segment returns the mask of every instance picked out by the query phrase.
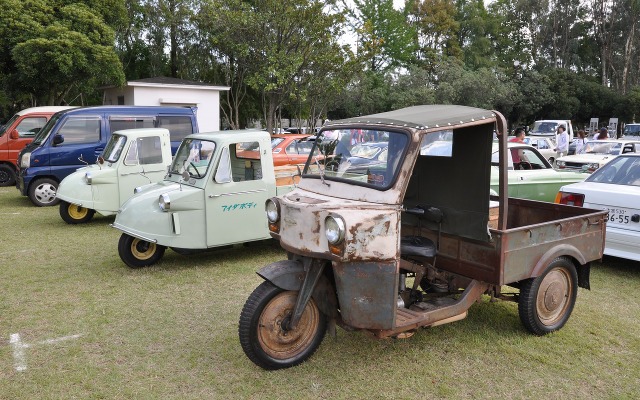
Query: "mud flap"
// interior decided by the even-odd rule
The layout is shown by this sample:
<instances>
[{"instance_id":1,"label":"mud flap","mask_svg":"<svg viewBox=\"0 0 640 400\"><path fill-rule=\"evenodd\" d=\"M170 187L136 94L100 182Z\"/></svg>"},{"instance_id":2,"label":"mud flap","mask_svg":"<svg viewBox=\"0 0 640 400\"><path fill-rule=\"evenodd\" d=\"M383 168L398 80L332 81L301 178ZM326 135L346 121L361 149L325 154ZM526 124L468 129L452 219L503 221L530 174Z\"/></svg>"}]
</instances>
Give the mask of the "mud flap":
<instances>
[{"instance_id":1,"label":"mud flap","mask_svg":"<svg viewBox=\"0 0 640 400\"><path fill-rule=\"evenodd\" d=\"M590 263L587 263L577 268L578 280L578 286L585 289L590 290Z\"/></svg>"},{"instance_id":2,"label":"mud flap","mask_svg":"<svg viewBox=\"0 0 640 400\"><path fill-rule=\"evenodd\" d=\"M306 274L302 260L282 260L265 266L257 272L259 276L284 290L300 291L302 287ZM334 318L338 317L338 303L334 288L327 277L323 274L319 278L317 283L313 289L311 296L317 304L320 311L329 317Z\"/></svg>"}]
</instances>

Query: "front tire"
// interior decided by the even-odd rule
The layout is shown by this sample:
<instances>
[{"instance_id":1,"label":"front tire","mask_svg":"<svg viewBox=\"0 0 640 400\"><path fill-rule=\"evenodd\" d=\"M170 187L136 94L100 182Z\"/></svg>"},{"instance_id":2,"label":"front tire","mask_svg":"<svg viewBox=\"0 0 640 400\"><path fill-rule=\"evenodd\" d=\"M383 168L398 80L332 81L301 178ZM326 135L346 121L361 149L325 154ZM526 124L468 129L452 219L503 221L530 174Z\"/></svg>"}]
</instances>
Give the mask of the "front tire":
<instances>
[{"instance_id":1,"label":"front tire","mask_svg":"<svg viewBox=\"0 0 640 400\"><path fill-rule=\"evenodd\" d=\"M14 167L13 169L11 165L3 164L0 167L0 187L6 187L15 185L16 181L16 173Z\"/></svg>"},{"instance_id":2,"label":"front tire","mask_svg":"<svg viewBox=\"0 0 640 400\"><path fill-rule=\"evenodd\" d=\"M318 308L313 299L310 299L296 328L292 330L288 330L283 327L292 314L298 293L297 291L286 291L277 287L270 282L265 281L256 288L246 301L241 314L239 324L239 337L242 348L249 359L257 365L268 370L275 370L295 366L305 361L317 350L327 330L327 318Z\"/></svg>"},{"instance_id":3,"label":"front tire","mask_svg":"<svg viewBox=\"0 0 640 400\"><path fill-rule=\"evenodd\" d=\"M125 264L132 268L140 268L152 265L159 261L162 257L165 251L166 247L142 240L123 233L119 239L118 250L120 257Z\"/></svg>"},{"instance_id":4,"label":"front tire","mask_svg":"<svg viewBox=\"0 0 640 400\"><path fill-rule=\"evenodd\" d=\"M52 206L57 205L59 201L56 197L56 195L58 184L55 180L48 178L42 178L34 181L29 187L28 196L34 205L41 207L46 206Z\"/></svg>"},{"instance_id":5,"label":"front tire","mask_svg":"<svg viewBox=\"0 0 640 400\"><path fill-rule=\"evenodd\" d=\"M59 212L62 219L69 224L74 224L85 223L91 220L95 213L95 210L90 209L86 208L73 204L61 200L59 207Z\"/></svg>"},{"instance_id":6,"label":"front tire","mask_svg":"<svg viewBox=\"0 0 640 400\"><path fill-rule=\"evenodd\" d=\"M519 316L526 329L535 334L541 336L558 330L563 327L568 320L575 305L578 283L576 268L571 261L564 257L558 257L551 262L543 274L538 277L528 279L521 284L518 304Z\"/></svg>"}]
</instances>

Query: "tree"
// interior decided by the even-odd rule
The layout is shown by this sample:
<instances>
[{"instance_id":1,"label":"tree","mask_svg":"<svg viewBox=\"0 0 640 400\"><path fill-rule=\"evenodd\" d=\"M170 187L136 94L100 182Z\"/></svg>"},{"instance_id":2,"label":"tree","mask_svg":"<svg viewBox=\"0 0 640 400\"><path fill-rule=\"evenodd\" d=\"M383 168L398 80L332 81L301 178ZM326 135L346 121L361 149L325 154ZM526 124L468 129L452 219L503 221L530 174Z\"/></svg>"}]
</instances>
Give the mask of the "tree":
<instances>
[{"instance_id":1,"label":"tree","mask_svg":"<svg viewBox=\"0 0 640 400\"><path fill-rule=\"evenodd\" d=\"M2 32L2 39L1 51L4 57L1 66L4 79L4 87L13 92L29 92L37 99L36 104L58 104L69 101L68 95L73 91L82 92L91 91L101 84L121 84L125 81L121 65L114 49L114 31L104 22L104 18L86 5L79 3L66 5L62 2L53 4L49 1L35 0L26 3L13 0L3 0L2 9L12 11L0 18L0 25L5 26Z\"/></svg>"},{"instance_id":2,"label":"tree","mask_svg":"<svg viewBox=\"0 0 640 400\"><path fill-rule=\"evenodd\" d=\"M274 0L260 0L249 2L238 0L210 0L199 16L200 21L206 21L208 42L219 58L228 57L236 63L236 72L242 71L246 84L261 94L264 118L268 131L273 129L278 111L286 102L302 93L298 88L304 88L316 81L319 73L328 78L337 78L349 70L344 66L350 57L348 47L339 45L337 40L342 30L343 14L330 12L323 1L296 0L285 2Z\"/></svg>"}]
</instances>

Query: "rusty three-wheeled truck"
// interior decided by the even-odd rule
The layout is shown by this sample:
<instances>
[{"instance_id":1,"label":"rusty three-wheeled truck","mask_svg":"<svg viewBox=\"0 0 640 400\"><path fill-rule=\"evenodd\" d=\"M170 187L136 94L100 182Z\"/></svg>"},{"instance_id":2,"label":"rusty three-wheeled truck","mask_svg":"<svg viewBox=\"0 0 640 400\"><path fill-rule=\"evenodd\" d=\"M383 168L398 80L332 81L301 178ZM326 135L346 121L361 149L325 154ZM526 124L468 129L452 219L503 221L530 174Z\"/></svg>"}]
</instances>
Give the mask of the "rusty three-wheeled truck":
<instances>
[{"instance_id":1,"label":"rusty three-wheeled truck","mask_svg":"<svg viewBox=\"0 0 640 400\"><path fill-rule=\"evenodd\" d=\"M589 288L589 263L602 257L605 238L605 211L507 197L506 122L499 112L459 106L435 105L411 107L384 113L331 122L321 129L315 141L325 160L308 159L298 187L287 194L267 200L266 209L270 233L288 253L288 259L265 266L257 272L264 280L246 300L239 321L239 341L248 358L263 369L276 369L294 366L311 357L328 330L334 332L336 324L348 330L363 330L379 338L408 337L421 327L429 327L464 319L469 308L484 295L517 302L521 323L538 336L558 330L567 322L575 304L578 287ZM490 194L491 152L495 131L499 141L500 186L497 197ZM354 142L374 142L387 153L364 161L350 153ZM505 284L520 291L502 291Z\"/></svg>"}]
</instances>

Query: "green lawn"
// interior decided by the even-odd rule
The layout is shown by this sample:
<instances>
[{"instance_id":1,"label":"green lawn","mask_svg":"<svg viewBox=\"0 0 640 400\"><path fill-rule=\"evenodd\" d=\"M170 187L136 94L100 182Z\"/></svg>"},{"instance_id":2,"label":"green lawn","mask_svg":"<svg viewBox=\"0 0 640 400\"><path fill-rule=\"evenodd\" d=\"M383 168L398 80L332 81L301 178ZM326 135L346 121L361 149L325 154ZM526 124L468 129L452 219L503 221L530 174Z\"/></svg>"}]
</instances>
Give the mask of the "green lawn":
<instances>
[{"instance_id":1,"label":"green lawn","mask_svg":"<svg viewBox=\"0 0 640 400\"><path fill-rule=\"evenodd\" d=\"M238 316L248 295L262 280L254 273L261 266L284 257L283 251L267 245L236 248L183 257L168 249L162 262L154 267L134 271L123 264L117 254L118 231L108 226L114 219L98 216L84 226L68 226L59 216L57 207L37 208L12 187L0 189L0 399L235 399L342 398L365 399L501 398L640 399L640 263L611 258L592 266L591 291L580 289L574 313L562 331L543 337L532 336L520 325L516 303L484 301L472 307L466 320L421 331L408 340L378 340L359 332L338 331L337 341L328 337L309 361L298 367L274 372L263 371L251 363L242 352L237 335Z\"/></svg>"}]
</instances>

